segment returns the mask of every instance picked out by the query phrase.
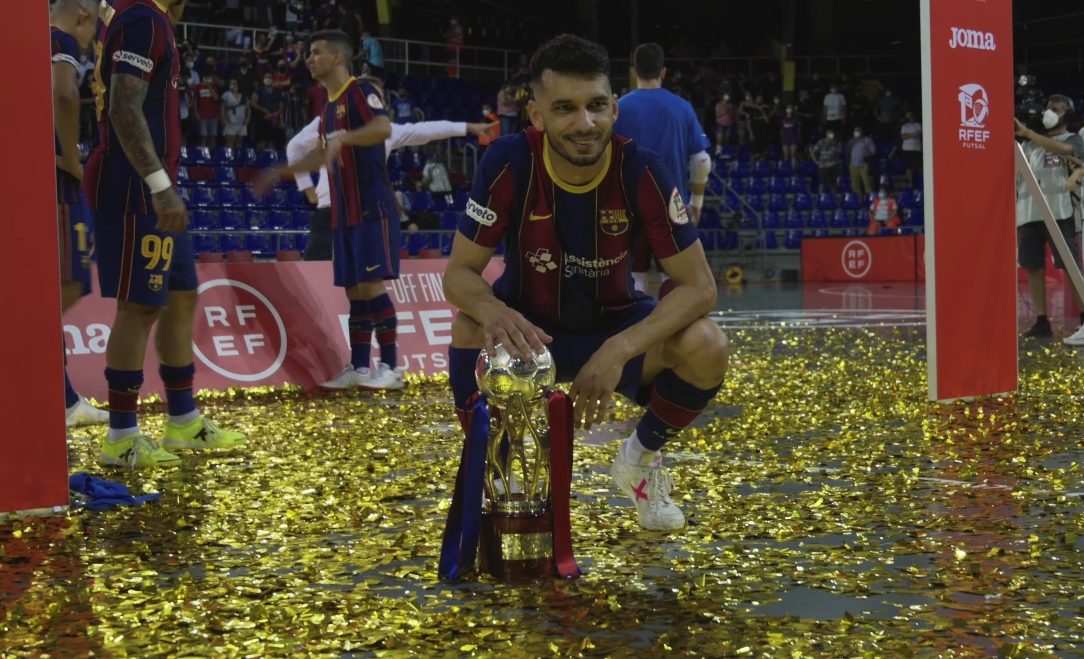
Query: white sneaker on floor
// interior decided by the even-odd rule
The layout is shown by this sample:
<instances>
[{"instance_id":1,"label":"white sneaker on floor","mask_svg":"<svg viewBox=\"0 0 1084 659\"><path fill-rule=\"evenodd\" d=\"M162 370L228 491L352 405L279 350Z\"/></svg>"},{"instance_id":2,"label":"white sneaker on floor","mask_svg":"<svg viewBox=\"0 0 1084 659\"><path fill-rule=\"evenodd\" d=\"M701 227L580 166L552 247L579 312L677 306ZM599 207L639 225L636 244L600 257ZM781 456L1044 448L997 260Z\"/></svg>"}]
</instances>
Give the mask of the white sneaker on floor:
<instances>
[{"instance_id":1,"label":"white sneaker on floor","mask_svg":"<svg viewBox=\"0 0 1084 659\"><path fill-rule=\"evenodd\" d=\"M363 387L370 377L370 369L366 368L356 369L348 363L340 373L330 380L319 385L321 389L338 390Z\"/></svg>"},{"instance_id":2,"label":"white sneaker on floor","mask_svg":"<svg viewBox=\"0 0 1084 659\"><path fill-rule=\"evenodd\" d=\"M1081 325L1073 334L1068 336L1063 339L1064 343L1071 346L1084 346L1084 324Z\"/></svg>"},{"instance_id":3,"label":"white sneaker on floor","mask_svg":"<svg viewBox=\"0 0 1084 659\"><path fill-rule=\"evenodd\" d=\"M672 530L682 528L685 524L684 515L671 499L672 479L669 473L662 465L661 454L649 454L644 457L645 462L638 465L626 462L619 451L610 471L615 487L633 501L637 509L639 522L643 528L653 530Z\"/></svg>"},{"instance_id":4,"label":"white sneaker on floor","mask_svg":"<svg viewBox=\"0 0 1084 659\"><path fill-rule=\"evenodd\" d=\"M404 388L405 384L402 374L399 370L393 369L385 364L381 363L378 369L373 370L361 385L362 389L373 390L399 390Z\"/></svg>"},{"instance_id":5,"label":"white sneaker on floor","mask_svg":"<svg viewBox=\"0 0 1084 659\"><path fill-rule=\"evenodd\" d=\"M71 428L71 427L91 425L108 423L109 419L109 413L105 410L99 409L93 406L84 398L80 396L78 402L73 406L66 410L66 427Z\"/></svg>"}]
</instances>

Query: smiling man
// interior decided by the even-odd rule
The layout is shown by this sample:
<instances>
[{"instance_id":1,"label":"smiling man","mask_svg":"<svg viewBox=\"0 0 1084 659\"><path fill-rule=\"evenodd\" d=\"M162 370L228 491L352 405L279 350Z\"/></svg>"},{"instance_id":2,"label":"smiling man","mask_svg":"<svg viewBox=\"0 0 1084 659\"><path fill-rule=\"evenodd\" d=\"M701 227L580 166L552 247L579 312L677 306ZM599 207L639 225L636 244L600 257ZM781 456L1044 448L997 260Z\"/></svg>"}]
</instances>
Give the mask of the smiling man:
<instances>
[{"instance_id":1,"label":"smiling man","mask_svg":"<svg viewBox=\"0 0 1084 659\"><path fill-rule=\"evenodd\" d=\"M572 35L560 35L540 47L529 64L534 99L527 104L532 128L497 140L488 149L475 179L467 210L454 243L444 281L447 298L460 310L453 325L449 376L457 411L463 411L475 390L474 365L481 349L504 343L514 356L527 357L548 344L557 365L559 381L570 381L577 425L588 428L603 421L615 390L647 407L645 415L620 449L610 472L617 488L635 502L642 527L659 530L682 528L685 518L670 497L672 482L659 453L663 445L698 416L717 393L727 369L727 337L705 315L715 306L716 284L671 173L654 154L611 132L618 110L608 77L609 59L602 46ZM629 256L638 237L644 236L677 286L658 305L633 287ZM492 287L480 275L501 241L505 246L505 271Z\"/></svg>"}]
</instances>

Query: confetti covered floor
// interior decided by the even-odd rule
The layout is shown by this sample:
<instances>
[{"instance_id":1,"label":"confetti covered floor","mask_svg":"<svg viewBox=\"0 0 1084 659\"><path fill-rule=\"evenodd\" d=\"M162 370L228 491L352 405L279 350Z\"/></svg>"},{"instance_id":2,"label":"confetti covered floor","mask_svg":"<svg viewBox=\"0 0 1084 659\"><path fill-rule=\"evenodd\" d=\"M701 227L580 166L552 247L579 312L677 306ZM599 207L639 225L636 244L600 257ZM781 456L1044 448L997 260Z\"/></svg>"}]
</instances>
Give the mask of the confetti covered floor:
<instances>
[{"instance_id":1,"label":"confetti covered floor","mask_svg":"<svg viewBox=\"0 0 1084 659\"><path fill-rule=\"evenodd\" d=\"M217 421L252 433L251 448L234 454L186 458L181 468L147 473L104 471L93 464L100 428L81 432L70 442L73 466L122 481L134 490L163 492L162 500L133 510L0 520L0 656L469 656L658 656L665 652L697 656L1064 656L1084 653L1084 397L1084 353L1055 342L1021 344L1021 392L1013 396L943 406L925 402L924 330L911 305L892 316L737 314L725 322L734 347L731 375L715 403L668 451L678 499L690 521L684 530L668 535L639 530L629 502L611 493L607 471L617 445L638 414L622 405L603 429L578 438L573 485L573 534L583 579L512 586L480 580L448 585L435 579L439 542L460 446L443 381L416 381L402 394L315 396L299 391L249 391L204 395L200 405ZM148 405L147 430L159 430L159 407Z\"/></svg>"}]
</instances>

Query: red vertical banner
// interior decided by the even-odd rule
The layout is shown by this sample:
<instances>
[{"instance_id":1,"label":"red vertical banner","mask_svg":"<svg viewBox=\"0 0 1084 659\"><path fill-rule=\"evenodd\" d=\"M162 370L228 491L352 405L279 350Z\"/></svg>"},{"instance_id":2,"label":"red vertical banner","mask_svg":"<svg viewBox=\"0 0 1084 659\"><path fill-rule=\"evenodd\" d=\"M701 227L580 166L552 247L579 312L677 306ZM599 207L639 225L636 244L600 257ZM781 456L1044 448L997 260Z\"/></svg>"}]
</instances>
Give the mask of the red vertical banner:
<instances>
[{"instance_id":1,"label":"red vertical banner","mask_svg":"<svg viewBox=\"0 0 1084 659\"><path fill-rule=\"evenodd\" d=\"M0 199L4 199L4 243L8 248L0 262L0 294L11 314L3 325L0 388L4 432L0 433L0 512L68 504L68 495L62 371L62 348L54 145L53 140L48 4L44 2L6 2L4 20L0 21L0 60L19 63L14 83L19 92L0 95L0 126L4 126L6 157L0 173Z\"/></svg>"},{"instance_id":2,"label":"red vertical banner","mask_svg":"<svg viewBox=\"0 0 1084 659\"><path fill-rule=\"evenodd\" d=\"M1017 387L1015 184L1012 121L1014 106L1011 0L921 0L926 245L927 329L929 399L940 400L1012 391Z\"/></svg>"}]
</instances>

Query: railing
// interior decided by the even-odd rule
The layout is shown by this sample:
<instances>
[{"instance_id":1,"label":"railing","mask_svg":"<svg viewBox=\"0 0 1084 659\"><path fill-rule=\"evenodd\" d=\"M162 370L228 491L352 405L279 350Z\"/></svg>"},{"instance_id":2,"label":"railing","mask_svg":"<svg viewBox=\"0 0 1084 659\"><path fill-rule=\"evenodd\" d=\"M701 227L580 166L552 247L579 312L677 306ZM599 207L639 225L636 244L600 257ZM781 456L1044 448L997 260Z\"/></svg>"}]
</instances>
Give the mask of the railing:
<instances>
[{"instance_id":1,"label":"railing","mask_svg":"<svg viewBox=\"0 0 1084 659\"><path fill-rule=\"evenodd\" d=\"M520 52L511 50L491 47L463 46L454 49L441 42L380 38L387 71L407 75L451 77L467 77L476 79L504 81L511 77L514 65L518 65ZM184 22L177 24L178 39L191 43L202 51L226 54L230 59L252 52L252 46L270 30L241 26L227 26L203 23Z\"/></svg>"}]
</instances>

